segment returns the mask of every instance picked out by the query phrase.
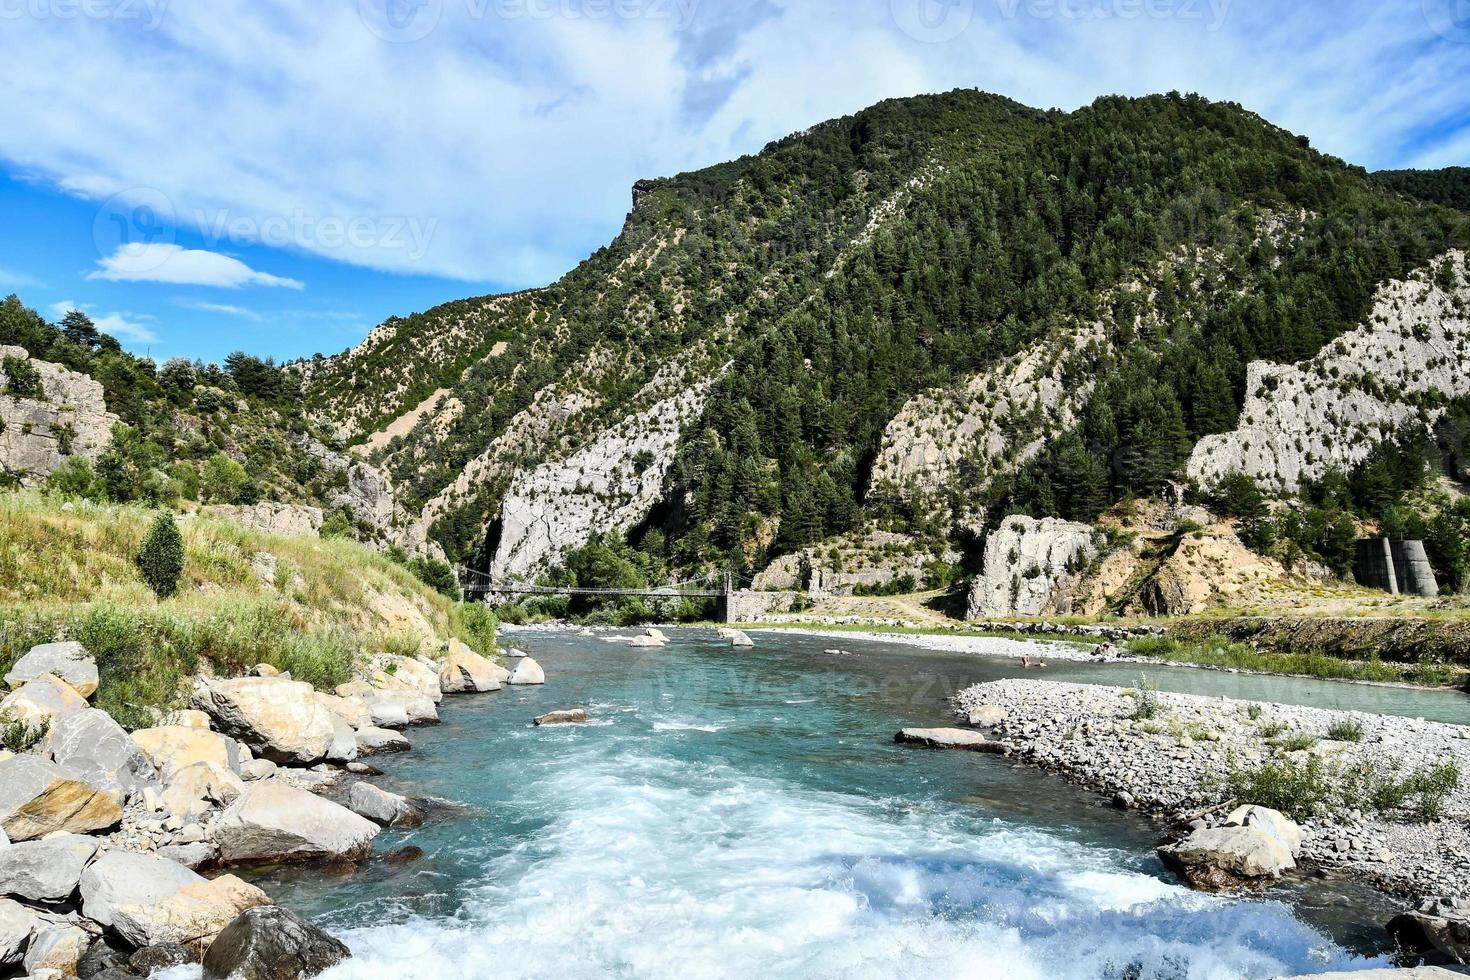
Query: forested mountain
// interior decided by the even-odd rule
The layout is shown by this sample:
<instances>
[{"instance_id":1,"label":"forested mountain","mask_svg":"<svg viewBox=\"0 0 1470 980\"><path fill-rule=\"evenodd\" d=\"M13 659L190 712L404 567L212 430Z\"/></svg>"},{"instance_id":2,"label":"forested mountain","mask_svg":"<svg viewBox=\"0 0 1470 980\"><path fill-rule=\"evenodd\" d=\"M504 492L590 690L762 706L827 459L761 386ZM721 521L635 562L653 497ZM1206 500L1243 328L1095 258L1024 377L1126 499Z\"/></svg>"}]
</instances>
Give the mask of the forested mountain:
<instances>
[{"instance_id":1,"label":"forested mountain","mask_svg":"<svg viewBox=\"0 0 1470 980\"><path fill-rule=\"evenodd\" d=\"M1395 170L1377 171L1372 174L1373 181L1381 186L1434 203L1464 211L1470 211L1470 167L1450 167L1436 170Z\"/></svg>"},{"instance_id":2,"label":"forested mountain","mask_svg":"<svg viewBox=\"0 0 1470 980\"><path fill-rule=\"evenodd\" d=\"M1190 457L1202 439L1237 428L1253 362L1302 363L1365 322L1381 285L1406 278L1466 244L1466 216L1418 198L1458 199L1336 160L1237 106L1185 95L1104 99L1073 113L1037 111L989 94L960 91L885 103L771 144L759 154L703 171L639 183L623 233L552 287L466 301L384 325L357 351L302 366L308 406L356 443L414 411L371 445L420 519L417 530L455 555L508 574L538 574L593 536L625 537L648 568L760 570L773 558L876 523L929 541L964 541L1012 511L1089 520L1120 499L1190 484ZM921 465L907 487L873 478L895 418L933 403L929 441L955 449L940 478ZM1030 402L993 410L997 396L1039 378ZM1374 446L1400 436L1418 446L1418 432L1374 431ZM973 442L984 436L1016 450L991 454ZM1315 492L1301 485L1285 494L1296 501ZM944 396L968 384L980 395Z\"/></svg>"}]
</instances>

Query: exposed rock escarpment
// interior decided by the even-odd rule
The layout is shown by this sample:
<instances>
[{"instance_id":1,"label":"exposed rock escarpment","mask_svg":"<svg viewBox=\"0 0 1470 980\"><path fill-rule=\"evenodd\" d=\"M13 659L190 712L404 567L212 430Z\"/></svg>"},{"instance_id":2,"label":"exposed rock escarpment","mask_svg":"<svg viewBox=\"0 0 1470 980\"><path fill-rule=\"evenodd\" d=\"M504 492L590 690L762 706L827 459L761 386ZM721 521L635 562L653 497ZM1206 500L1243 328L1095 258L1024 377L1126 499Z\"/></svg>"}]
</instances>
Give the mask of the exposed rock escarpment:
<instances>
[{"instance_id":1,"label":"exposed rock escarpment","mask_svg":"<svg viewBox=\"0 0 1470 980\"><path fill-rule=\"evenodd\" d=\"M1083 571L1098 552L1096 533L1091 526L1052 518L1038 519L1017 515L1006 519L986 542L983 574L975 579L970 596L967 618L975 619L987 616L1024 616L1071 612L1072 600Z\"/></svg>"},{"instance_id":2,"label":"exposed rock escarpment","mask_svg":"<svg viewBox=\"0 0 1470 980\"><path fill-rule=\"evenodd\" d=\"M38 483L56 469L67 456L74 455L94 461L111 441L111 428L120 418L107 411L102 384L89 377L52 363L32 358L24 348L0 345L0 472L16 475L26 486ZM5 376L5 362L21 363L37 376L36 386L20 394L14 380Z\"/></svg>"}]
</instances>

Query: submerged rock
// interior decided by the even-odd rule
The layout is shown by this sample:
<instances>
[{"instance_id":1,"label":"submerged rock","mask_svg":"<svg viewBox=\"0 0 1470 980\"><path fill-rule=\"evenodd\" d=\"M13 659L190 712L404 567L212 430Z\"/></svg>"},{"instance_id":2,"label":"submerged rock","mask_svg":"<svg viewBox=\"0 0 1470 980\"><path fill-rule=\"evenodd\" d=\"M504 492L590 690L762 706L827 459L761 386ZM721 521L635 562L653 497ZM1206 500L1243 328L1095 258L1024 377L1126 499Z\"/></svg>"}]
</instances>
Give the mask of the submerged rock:
<instances>
[{"instance_id":1,"label":"submerged rock","mask_svg":"<svg viewBox=\"0 0 1470 980\"><path fill-rule=\"evenodd\" d=\"M425 819L422 811L409 800L399 795L391 793L365 782L357 782L349 790L349 805L353 812L382 826L409 828L422 825Z\"/></svg>"},{"instance_id":2,"label":"submerged rock","mask_svg":"<svg viewBox=\"0 0 1470 980\"><path fill-rule=\"evenodd\" d=\"M98 690L99 674L95 660L79 642L61 642L35 646L17 661L4 677L4 683L12 689L18 689L28 682L44 675L50 675L64 682L81 697L89 698Z\"/></svg>"},{"instance_id":3,"label":"submerged rock","mask_svg":"<svg viewBox=\"0 0 1470 980\"><path fill-rule=\"evenodd\" d=\"M551 712L536 718L533 723L537 726L549 726L586 723L588 719L585 709L574 709Z\"/></svg>"},{"instance_id":4,"label":"submerged rock","mask_svg":"<svg viewBox=\"0 0 1470 980\"><path fill-rule=\"evenodd\" d=\"M224 929L210 947L203 960L203 980L304 980L318 975L352 956L345 945L286 909L276 906L263 906L246 911Z\"/></svg>"},{"instance_id":5,"label":"submerged rock","mask_svg":"<svg viewBox=\"0 0 1470 980\"><path fill-rule=\"evenodd\" d=\"M1005 743L989 739L975 731L951 728L924 729L912 728L903 730L895 735L895 741L902 744L909 744L941 749L960 749L995 754L1005 754L1007 750Z\"/></svg>"}]
</instances>

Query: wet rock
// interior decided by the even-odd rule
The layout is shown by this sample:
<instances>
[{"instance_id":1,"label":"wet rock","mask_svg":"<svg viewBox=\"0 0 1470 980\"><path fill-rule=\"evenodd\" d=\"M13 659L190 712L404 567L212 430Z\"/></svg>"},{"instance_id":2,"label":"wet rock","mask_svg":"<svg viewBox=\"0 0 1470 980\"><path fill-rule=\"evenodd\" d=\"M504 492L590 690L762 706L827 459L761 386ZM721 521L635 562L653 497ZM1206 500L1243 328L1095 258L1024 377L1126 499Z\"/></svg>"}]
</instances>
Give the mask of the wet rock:
<instances>
[{"instance_id":1,"label":"wet rock","mask_svg":"<svg viewBox=\"0 0 1470 980\"><path fill-rule=\"evenodd\" d=\"M349 958L351 954L346 946L288 910L275 906L265 906L247 911L225 928L211 946L203 961L203 980L303 980L317 975Z\"/></svg>"},{"instance_id":2,"label":"wet rock","mask_svg":"<svg viewBox=\"0 0 1470 980\"><path fill-rule=\"evenodd\" d=\"M281 764L309 766L326 757L334 739L333 716L317 701L312 685L279 677L247 677L221 681L198 681L192 695L195 707L208 713L218 730L248 745L256 755Z\"/></svg>"},{"instance_id":3,"label":"wet rock","mask_svg":"<svg viewBox=\"0 0 1470 980\"><path fill-rule=\"evenodd\" d=\"M376 825L346 808L305 791L288 786L277 780L250 783L245 793L216 818L212 826L212 840L219 848L221 858L228 863L253 863L289 860L307 860L337 857L360 858L370 852L372 840L379 833Z\"/></svg>"},{"instance_id":4,"label":"wet rock","mask_svg":"<svg viewBox=\"0 0 1470 980\"><path fill-rule=\"evenodd\" d=\"M529 657L525 657L516 663L507 682L511 686L535 686L544 684L546 679L543 669L535 660Z\"/></svg>"},{"instance_id":5,"label":"wet rock","mask_svg":"<svg viewBox=\"0 0 1470 980\"><path fill-rule=\"evenodd\" d=\"M1295 867L1296 863L1289 847L1279 836L1258 826L1223 826L1194 831L1182 841L1158 848L1158 853L1163 862L1192 886L1205 891L1226 891L1245 886L1257 886L1279 877L1282 873Z\"/></svg>"},{"instance_id":6,"label":"wet rock","mask_svg":"<svg viewBox=\"0 0 1470 980\"><path fill-rule=\"evenodd\" d=\"M95 660L79 642L61 642L36 646L18 660L4 676L4 683L13 690L44 675L49 675L66 683L75 693L84 698L90 698L98 689L99 675Z\"/></svg>"},{"instance_id":7,"label":"wet rock","mask_svg":"<svg viewBox=\"0 0 1470 980\"><path fill-rule=\"evenodd\" d=\"M199 957L179 943L163 943L136 950L128 959L128 965L135 972L145 977L151 976L154 971L161 971L197 962Z\"/></svg>"},{"instance_id":8,"label":"wet rock","mask_svg":"<svg viewBox=\"0 0 1470 980\"><path fill-rule=\"evenodd\" d=\"M361 776L379 776L383 775L382 771L366 763L359 761L354 761L346 766L347 772ZM391 735L395 733L387 733Z\"/></svg>"},{"instance_id":9,"label":"wet rock","mask_svg":"<svg viewBox=\"0 0 1470 980\"><path fill-rule=\"evenodd\" d=\"M349 806L353 812L382 826L409 828L422 825L425 819L422 811L409 800L396 794L391 793L365 782L358 782L351 787L348 798Z\"/></svg>"},{"instance_id":10,"label":"wet rock","mask_svg":"<svg viewBox=\"0 0 1470 980\"><path fill-rule=\"evenodd\" d=\"M717 632L721 639L728 640L733 648L751 648L755 646L754 642L748 634L741 630L729 628L720 628Z\"/></svg>"},{"instance_id":11,"label":"wet rock","mask_svg":"<svg viewBox=\"0 0 1470 980\"><path fill-rule=\"evenodd\" d=\"M977 732L969 730L948 728L930 729L910 728L901 731L894 736L897 743L944 749L959 749L996 754L1003 754L1008 750L1004 743L991 740Z\"/></svg>"},{"instance_id":12,"label":"wet rock","mask_svg":"<svg viewBox=\"0 0 1470 980\"><path fill-rule=\"evenodd\" d=\"M364 756L409 751L411 747L410 742L400 733L382 728L368 727L360 730L355 734L359 756Z\"/></svg>"},{"instance_id":13,"label":"wet rock","mask_svg":"<svg viewBox=\"0 0 1470 980\"><path fill-rule=\"evenodd\" d=\"M588 719L587 712L583 709L555 711L538 717L533 721L536 726L550 726L585 723Z\"/></svg>"},{"instance_id":14,"label":"wet rock","mask_svg":"<svg viewBox=\"0 0 1470 980\"><path fill-rule=\"evenodd\" d=\"M1424 902L1415 910L1395 917L1387 925L1387 930L1405 951L1420 955L1429 963L1470 964L1470 899L1431 899Z\"/></svg>"},{"instance_id":15,"label":"wet rock","mask_svg":"<svg viewBox=\"0 0 1470 980\"><path fill-rule=\"evenodd\" d=\"M107 971L114 971L114 975L124 974L130 977L135 976L128 965L129 953L113 945L111 941L105 938L95 938L78 962L76 972L82 980L109 979L105 976Z\"/></svg>"},{"instance_id":16,"label":"wet rock","mask_svg":"<svg viewBox=\"0 0 1470 980\"><path fill-rule=\"evenodd\" d=\"M0 851L0 894L34 903L60 903L71 897L76 890L84 868L97 852L99 844L95 838L72 834L62 834L45 839L22 842Z\"/></svg>"},{"instance_id":17,"label":"wet rock","mask_svg":"<svg viewBox=\"0 0 1470 980\"><path fill-rule=\"evenodd\" d=\"M400 866L415 862L421 859L426 855L422 848L415 846L406 846L394 850L388 853L385 859L391 865Z\"/></svg>"},{"instance_id":18,"label":"wet rock","mask_svg":"<svg viewBox=\"0 0 1470 980\"><path fill-rule=\"evenodd\" d=\"M112 827L122 820L122 811L116 799L104 790L85 781L67 769L33 755L20 755L0 763L0 826L11 841L28 841L59 831L84 834Z\"/></svg>"}]
</instances>

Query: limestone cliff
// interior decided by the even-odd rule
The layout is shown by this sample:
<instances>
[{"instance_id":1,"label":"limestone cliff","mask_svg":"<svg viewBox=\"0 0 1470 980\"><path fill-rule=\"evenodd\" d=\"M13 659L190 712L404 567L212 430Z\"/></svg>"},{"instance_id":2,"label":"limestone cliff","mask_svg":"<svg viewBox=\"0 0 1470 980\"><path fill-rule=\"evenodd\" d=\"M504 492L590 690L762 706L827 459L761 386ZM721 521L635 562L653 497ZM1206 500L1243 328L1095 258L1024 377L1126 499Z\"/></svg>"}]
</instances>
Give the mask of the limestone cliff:
<instances>
[{"instance_id":1,"label":"limestone cliff","mask_svg":"<svg viewBox=\"0 0 1470 980\"><path fill-rule=\"evenodd\" d=\"M1232 473L1244 473L1266 489L1280 493L1294 492L1303 481L1320 478L1331 470L1347 470L1367 459L1377 445L1408 429L1430 425L1439 413L1436 401L1470 394L1470 295L1465 252L1454 251L1409 278L1382 285L1366 323L1332 343L1315 358L1290 366L1256 361L1248 369L1246 399L1236 430L1203 438L1194 449L1188 464L1189 476L1206 488Z\"/></svg>"},{"instance_id":2,"label":"limestone cliff","mask_svg":"<svg viewBox=\"0 0 1470 980\"><path fill-rule=\"evenodd\" d=\"M57 468L67 456L74 455L94 461L111 441L110 429L120 419L107 410L101 383L53 363L31 358L24 348L0 345L0 473L10 474L26 485L38 484ZM24 384L6 375L6 363L15 365L35 381Z\"/></svg>"},{"instance_id":3,"label":"limestone cliff","mask_svg":"<svg viewBox=\"0 0 1470 980\"><path fill-rule=\"evenodd\" d=\"M1051 518L1037 519L1019 515L1008 517L986 541L983 572L973 583L968 606L968 618L1028 616L1071 613L1075 591L1087 566L1099 554L1096 533L1092 526Z\"/></svg>"},{"instance_id":4,"label":"limestone cliff","mask_svg":"<svg viewBox=\"0 0 1470 980\"><path fill-rule=\"evenodd\" d=\"M759 591L804 590L817 595L851 595L860 590L878 590L904 584L906 592L928 588L937 564L951 566L959 562L961 554L944 546L922 541L911 535L876 529L870 529L825 541L780 558L755 577L752 588Z\"/></svg>"}]
</instances>

